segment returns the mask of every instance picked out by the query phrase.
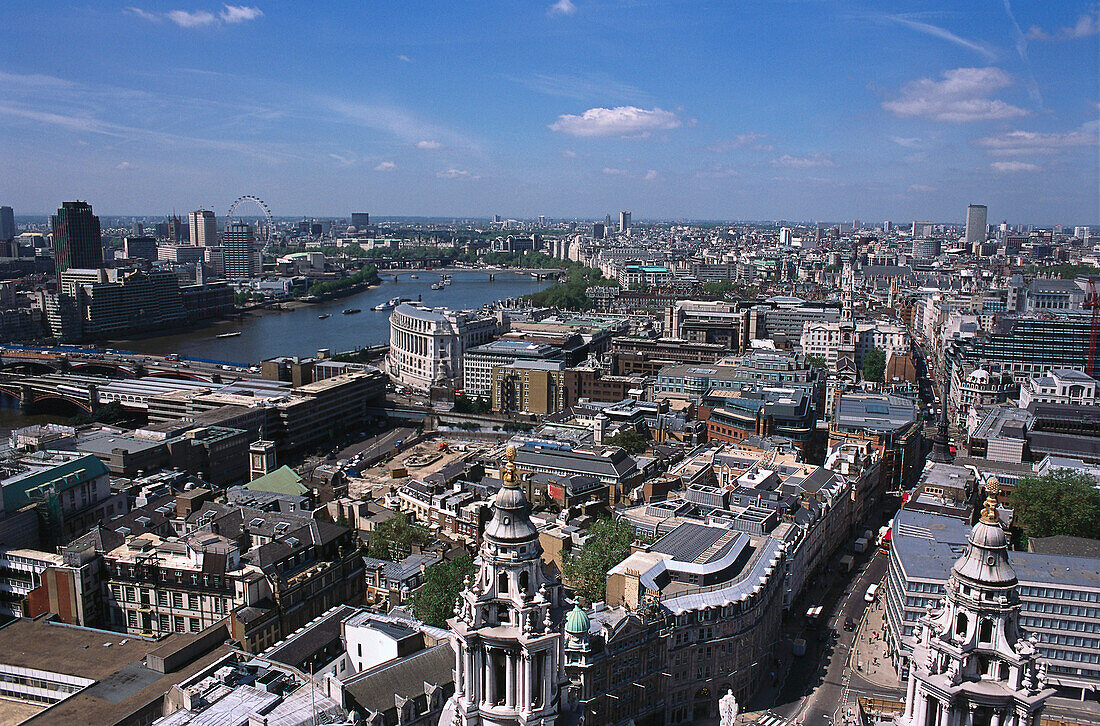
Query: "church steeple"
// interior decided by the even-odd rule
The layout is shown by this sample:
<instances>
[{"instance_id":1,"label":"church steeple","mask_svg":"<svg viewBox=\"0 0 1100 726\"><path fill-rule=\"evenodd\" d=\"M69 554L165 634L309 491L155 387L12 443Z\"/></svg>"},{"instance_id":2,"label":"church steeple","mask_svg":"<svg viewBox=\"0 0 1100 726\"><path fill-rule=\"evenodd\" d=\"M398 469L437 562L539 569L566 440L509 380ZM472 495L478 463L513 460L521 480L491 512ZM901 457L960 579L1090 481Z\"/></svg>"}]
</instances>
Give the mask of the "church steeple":
<instances>
[{"instance_id":1,"label":"church steeple","mask_svg":"<svg viewBox=\"0 0 1100 726\"><path fill-rule=\"evenodd\" d=\"M455 617L449 621L456 658L455 679L456 691L440 723L449 726L548 726L555 722L561 709L559 697L565 680L561 628L563 609L560 581L547 575L542 562L538 532L530 518L531 507L519 485L514 461L517 450L509 445L501 472L503 487L492 501L492 517L486 527L473 581L468 578L455 604Z\"/></svg>"},{"instance_id":2,"label":"church steeple","mask_svg":"<svg viewBox=\"0 0 1100 726\"><path fill-rule=\"evenodd\" d=\"M996 517L998 482L992 478L987 483L987 498L980 518L971 531L966 552L953 566L942 605L921 620L921 634L910 663L905 713L899 722L904 726L1037 726L1046 699L1055 691L1046 687L1046 666L1038 661L1035 638L1021 640L1018 625L1020 607L1016 576L1008 557L1008 540Z\"/></svg>"}]
</instances>

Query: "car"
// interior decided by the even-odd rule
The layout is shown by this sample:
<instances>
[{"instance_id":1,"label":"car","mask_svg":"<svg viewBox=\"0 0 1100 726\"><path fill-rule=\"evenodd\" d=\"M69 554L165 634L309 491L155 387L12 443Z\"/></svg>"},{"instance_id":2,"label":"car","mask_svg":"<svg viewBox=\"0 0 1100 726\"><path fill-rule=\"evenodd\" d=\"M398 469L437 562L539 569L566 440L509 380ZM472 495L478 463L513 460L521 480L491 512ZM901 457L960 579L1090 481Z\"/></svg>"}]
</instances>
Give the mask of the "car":
<instances>
[{"instance_id":1,"label":"car","mask_svg":"<svg viewBox=\"0 0 1100 726\"><path fill-rule=\"evenodd\" d=\"M849 632L855 630L856 624L855 620L851 617L846 617L844 624L844 631Z\"/></svg>"},{"instance_id":2,"label":"car","mask_svg":"<svg viewBox=\"0 0 1100 726\"><path fill-rule=\"evenodd\" d=\"M865 601L869 603L874 602L876 598L879 586L876 582L876 584L869 585L864 596Z\"/></svg>"}]
</instances>

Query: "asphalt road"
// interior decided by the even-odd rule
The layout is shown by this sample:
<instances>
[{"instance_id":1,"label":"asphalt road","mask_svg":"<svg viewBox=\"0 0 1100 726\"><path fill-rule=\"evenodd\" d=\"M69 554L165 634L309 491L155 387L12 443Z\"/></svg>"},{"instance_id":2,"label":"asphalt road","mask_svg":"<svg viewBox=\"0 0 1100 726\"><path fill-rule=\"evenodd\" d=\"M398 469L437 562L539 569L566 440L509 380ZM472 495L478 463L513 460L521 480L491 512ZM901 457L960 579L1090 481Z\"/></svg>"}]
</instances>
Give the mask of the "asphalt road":
<instances>
[{"instance_id":1,"label":"asphalt road","mask_svg":"<svg viewBox=\"0 0 1100 726\"><path fill-rule=\"evenodd\" d=\"M859 560L862 569L853 573L855 577L833 576L832 584L823 597L827 615L821 627L830 629L836 634L823 641L810 632L807 641L807 653L795 659L780 690L776 706L770 711L790 721L808 725L831 724L844 701L851 681L852 689L860 694L895 695L859 680L848 668L849 657L859 631L846 632L843 628L846 617L860 624L869 605L864 598L868 585L882 581L887 569L888 555L877 551L867 560Z\"/></svg>"}]
</instances>

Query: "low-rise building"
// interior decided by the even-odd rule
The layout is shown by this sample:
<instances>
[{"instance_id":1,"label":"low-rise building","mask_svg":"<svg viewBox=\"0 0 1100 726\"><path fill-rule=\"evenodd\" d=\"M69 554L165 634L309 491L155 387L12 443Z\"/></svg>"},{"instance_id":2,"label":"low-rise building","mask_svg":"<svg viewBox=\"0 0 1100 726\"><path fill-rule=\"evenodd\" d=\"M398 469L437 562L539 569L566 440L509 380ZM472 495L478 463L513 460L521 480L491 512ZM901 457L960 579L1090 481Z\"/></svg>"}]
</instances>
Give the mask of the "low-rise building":
<instances>
[{"instance_id":1,"label":"low-rise building","mask_svg":"<svg viewBox=\"0 0 1100 726\"><path fill-rule=\"evenodd\" d=\"M492 380L492 410L499 412L516 412L530 414L549 414L565 410L570 404L566 382L565 365L563 361L543 360L517 360L512 363L494 368Z\"/></svg>"},{"instance_id":2,"label":"low-rise building","mask_svg":"<svg viewBox=\"0 0 1100 726\"><path fill-rule=\"evenodd\" d=\"M1023 380L1020 386L1019 406L1026 409L1031 402L1086 405L1100 405L1100 382L1085 373L1072 369L1055 369L1042 376L1034 376Z\"/></svg>"}]
</instances>

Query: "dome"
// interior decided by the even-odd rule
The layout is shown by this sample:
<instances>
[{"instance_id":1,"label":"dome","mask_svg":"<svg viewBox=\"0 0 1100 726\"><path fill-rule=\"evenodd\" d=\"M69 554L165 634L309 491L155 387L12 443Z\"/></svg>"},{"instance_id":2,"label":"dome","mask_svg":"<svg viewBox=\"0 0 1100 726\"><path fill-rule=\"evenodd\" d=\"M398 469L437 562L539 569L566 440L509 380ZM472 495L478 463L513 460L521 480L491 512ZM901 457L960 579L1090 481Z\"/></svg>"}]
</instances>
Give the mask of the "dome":
<instances>
[{"instance_id":1,"label":"dome","mask_svg":"<svg viewBox=\"0 0 1100 726\"><path fill-rule=\"evenodd\" d=\"M990 379L990 372L980 368L971 372L968 377L970 381L978 383L988 383Z\"/></svg>"},{"instance_id":2,"label":"dome","mask_svg":"<svg viewBox=\"0 0 1100 726\"><path fill-rule=\"evenodd\" d=\"M1010 563L1008 553L1008 537L998 521L996 513L998 484L992 477L987 484L987 496L980 520L974 525L968 538L969 544L964 554L952 568L954 573L975 583L1000 587L1014 586L1017 582L1017 577Z\"/></svg>"},{"instance_id":3,"label":"dome","mask_svg":"<svg viewBox=\"0 0 1100 726\"><path fill-rule=\"evenodd\" d=\"M346 233L350 234L354 234L358 231L355 225L349 225L346 229Z\"/></svg>"},{"instance_id":4,"label":"dome","mask_svg":"<svg viewBox=\"0 0 1100 726\"><path fill-rule=\"evenodd\" d=\"M574 635L582 635L588 633L590 625L589 618L583 609L576 603L573 609L568 614L565 621L565 632Z\"/></svg>"}]
</instances>

